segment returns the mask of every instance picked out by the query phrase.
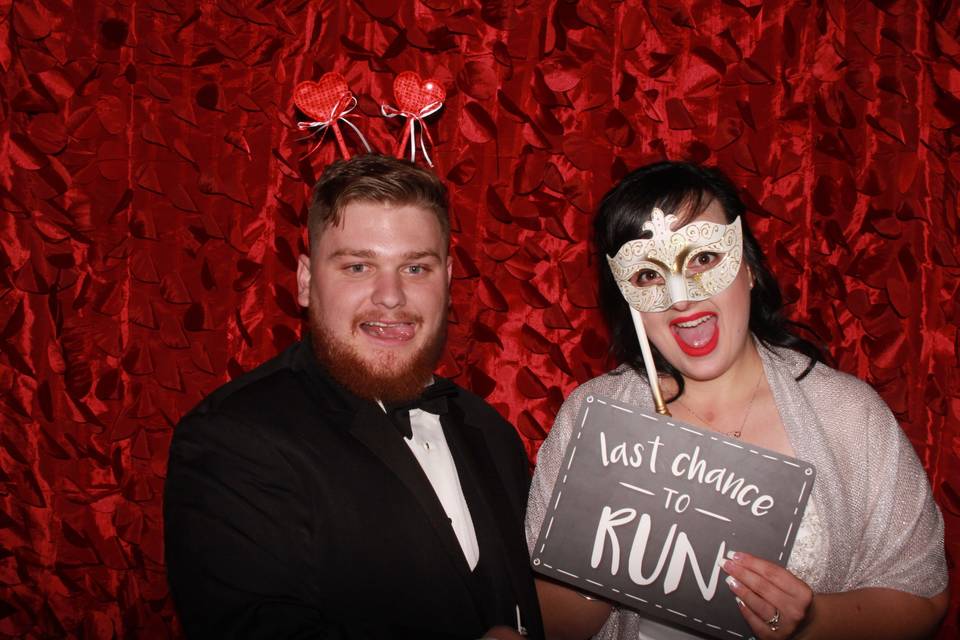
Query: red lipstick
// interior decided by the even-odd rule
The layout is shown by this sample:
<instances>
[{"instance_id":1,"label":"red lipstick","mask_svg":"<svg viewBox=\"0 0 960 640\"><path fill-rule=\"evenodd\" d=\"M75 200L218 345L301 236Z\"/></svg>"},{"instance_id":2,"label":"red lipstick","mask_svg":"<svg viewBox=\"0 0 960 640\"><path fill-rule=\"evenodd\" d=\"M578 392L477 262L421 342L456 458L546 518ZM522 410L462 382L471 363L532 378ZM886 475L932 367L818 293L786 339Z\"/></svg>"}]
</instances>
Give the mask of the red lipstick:
<instances>
[{"instance_id":1,"label":"red lipstick","mask_svg":"<svg viewBox=\"0 0 960 640\"><path fill-rule=\"evenodd\" d=\"M671 331L681 350L689 356L700 357L707 355L715 349L718 343L720 333L716 313L704 311L676 318L670 322ZM679 327L680 324L692 323L698 320L703 321L693 327Z\"/></svg>"}]
</instances>

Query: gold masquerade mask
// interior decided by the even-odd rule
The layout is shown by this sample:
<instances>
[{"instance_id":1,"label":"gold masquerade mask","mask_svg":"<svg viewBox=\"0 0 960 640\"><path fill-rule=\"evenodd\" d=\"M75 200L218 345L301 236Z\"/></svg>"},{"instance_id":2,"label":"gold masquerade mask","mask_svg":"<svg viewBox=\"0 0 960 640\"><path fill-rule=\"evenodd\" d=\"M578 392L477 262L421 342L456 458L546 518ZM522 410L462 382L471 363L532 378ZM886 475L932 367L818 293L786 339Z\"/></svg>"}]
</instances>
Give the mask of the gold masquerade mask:
<instances>
[{"instance_id":1,"label":"gold masquerade mask","mask_svg":"<svg viewBox=\"0 0 960 640\"><path fill-rule=\"evenodd\" d=\"M678 218L672 214L666 215L658 208L654 208L650 220L643 224L643 229L653 232L652 238L632 240L624 244L613 258L607 256L609 266L622 294L630 306L640 312L660 312L681 301L695 301L707 299L721 292L734 281L741 265L743 248L740 216L727 225L710 222L692 222L675 231L670 230Z\"/></svg>"}]
</instances>

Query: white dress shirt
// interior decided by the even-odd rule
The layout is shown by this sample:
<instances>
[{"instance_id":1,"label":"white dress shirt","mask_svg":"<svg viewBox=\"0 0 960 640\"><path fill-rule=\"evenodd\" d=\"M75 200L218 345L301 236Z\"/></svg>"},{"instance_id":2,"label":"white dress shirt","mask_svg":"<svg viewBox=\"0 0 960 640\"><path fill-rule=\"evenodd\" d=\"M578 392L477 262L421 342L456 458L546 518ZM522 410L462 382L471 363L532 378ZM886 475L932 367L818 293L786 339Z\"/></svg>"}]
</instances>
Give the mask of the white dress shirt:
<instances>
[{"instance_id":1,"label":"white dress shirt","mask_svg":"<svg viewBox=\"0 0 960 640\"><path fill-rule=\"evenodd\" d=\"M450 521L471 571L476 567L479 559L479 549L475 530L471 515L463 493L457 470L441 426L439 416L419 409L413 409L409 412L412 431L412 438L404 440L418 461L430 482Z\"/></svg>"}]
</instances>

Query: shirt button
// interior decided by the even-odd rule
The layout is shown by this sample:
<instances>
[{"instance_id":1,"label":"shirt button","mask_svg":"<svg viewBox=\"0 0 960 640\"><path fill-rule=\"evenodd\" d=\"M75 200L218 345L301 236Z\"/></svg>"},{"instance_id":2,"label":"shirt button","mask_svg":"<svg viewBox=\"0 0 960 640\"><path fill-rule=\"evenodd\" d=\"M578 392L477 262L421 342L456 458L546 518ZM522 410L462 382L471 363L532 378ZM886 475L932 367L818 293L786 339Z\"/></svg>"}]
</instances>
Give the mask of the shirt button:
<instances>
[{"instance_id":1,"label":"shirt button","mask_svg":"<svg viewBox=\"0 0 960 640\"><path fill-rule=\"evenodd\" d=\"M429 451L431 450L431 446L429 442L425 442L423 445L425 449L425 450Z\"/></svg>"}]
</instances>

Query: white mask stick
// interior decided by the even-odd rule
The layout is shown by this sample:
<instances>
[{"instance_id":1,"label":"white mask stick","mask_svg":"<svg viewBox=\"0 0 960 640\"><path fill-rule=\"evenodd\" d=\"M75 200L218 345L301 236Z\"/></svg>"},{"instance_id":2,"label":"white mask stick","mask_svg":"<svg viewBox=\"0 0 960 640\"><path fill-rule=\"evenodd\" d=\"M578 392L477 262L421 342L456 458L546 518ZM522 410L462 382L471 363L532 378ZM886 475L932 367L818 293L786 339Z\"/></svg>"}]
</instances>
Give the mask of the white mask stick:
<instances>
[{"instance_id":1,"label":"white mask stick","mask_svg":"<svg viewBox=\"0 0 960 640\"><path fill-rule=\"evenodd\" d=\"M641 315L637 310L630 306L631 315L641 350L648 381L650 385L657 413L667 416L671 415L663 399L659 383L659 379Z\"/></svg>"}]
</instances>

